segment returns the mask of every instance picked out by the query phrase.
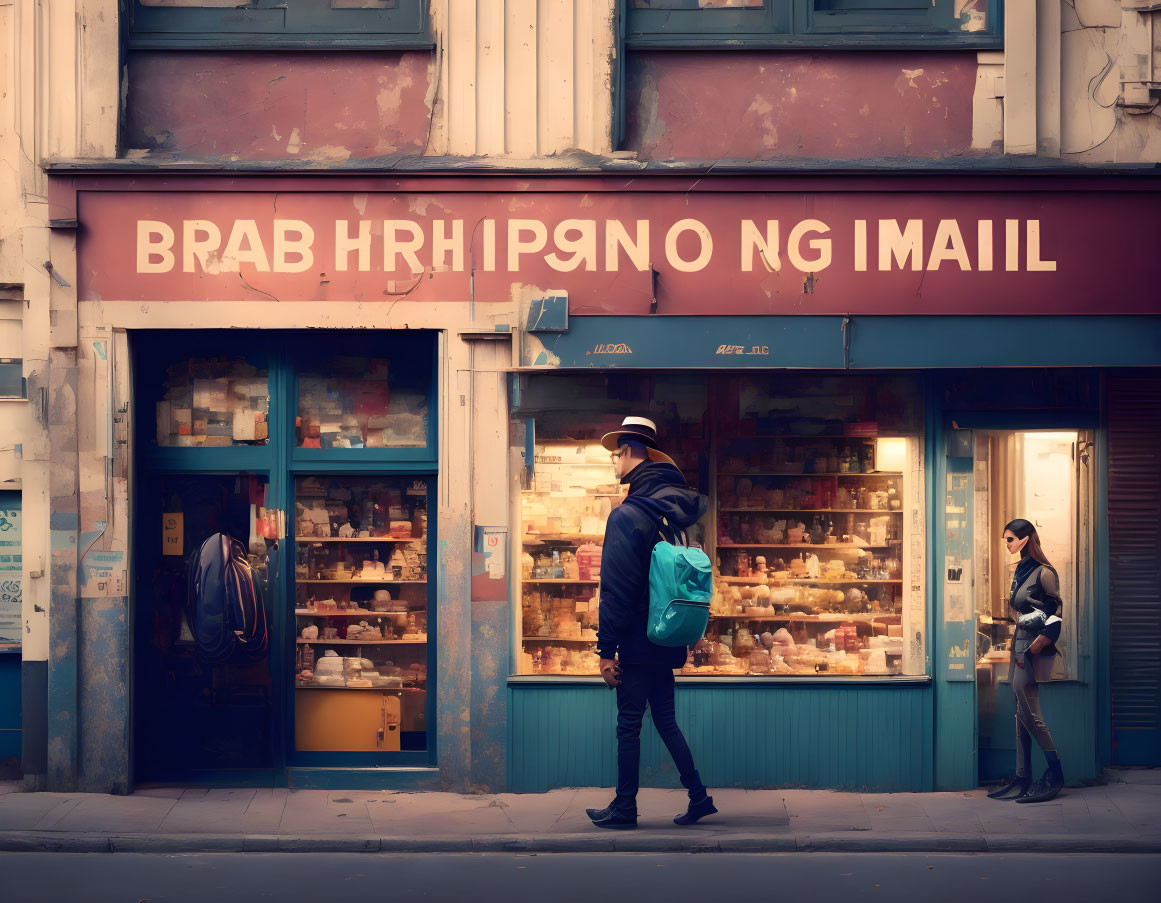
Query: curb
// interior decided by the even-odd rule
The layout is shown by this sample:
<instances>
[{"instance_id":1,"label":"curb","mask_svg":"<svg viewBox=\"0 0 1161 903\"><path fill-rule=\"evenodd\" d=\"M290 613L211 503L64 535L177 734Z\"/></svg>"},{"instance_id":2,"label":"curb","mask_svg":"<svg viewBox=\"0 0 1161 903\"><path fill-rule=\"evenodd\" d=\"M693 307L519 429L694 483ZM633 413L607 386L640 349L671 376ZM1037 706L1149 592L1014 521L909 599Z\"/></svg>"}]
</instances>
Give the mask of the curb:
<instances>
[{"instance_id":1,"label":"curb","mask_svg":"<svg viewBox=\"0 0 1161 903\"><path fill-rule=\"evenodd\" d=\"M1147 837L1120 835L975 835L923 834L874 836L865 832L839 832L807 835L775 834L661 834L629 832L563 834L542 837L507 835L468 837L383 837L359 835L249 835L73 833L42 831L0 831L0 852L131 853L241 853L245 852L352 853L893 853L1042 853L1161 854L1161 836Z\"/></svg>"}]
</instances>

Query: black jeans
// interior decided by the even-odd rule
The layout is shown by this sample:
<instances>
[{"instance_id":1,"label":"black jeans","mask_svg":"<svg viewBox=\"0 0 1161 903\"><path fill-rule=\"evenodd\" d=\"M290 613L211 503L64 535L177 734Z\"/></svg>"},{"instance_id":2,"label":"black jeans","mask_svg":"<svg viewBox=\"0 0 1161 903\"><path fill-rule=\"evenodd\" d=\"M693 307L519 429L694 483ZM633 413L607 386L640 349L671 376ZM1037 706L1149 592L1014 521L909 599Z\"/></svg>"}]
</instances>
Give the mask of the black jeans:
<instances>
[{"instance_id":1,"label":"black jeans","mask_svg":"<svg viewBox=\"0 0 1161 903\"><path fill-rule=\"evenodd\" d=\"M636 813L636 797L639 786L640 733L646 706L650 709L654 725L675 763L683 786L687 789L690 799L700 799L706 792L695 766L690 749L676 721L675 712L675 682L672 670L663 665L622 665L621 681L617 689L618 718L617 725L618 753L618 782L613 807L624 812Z\"/></svg>"}]
</instances>

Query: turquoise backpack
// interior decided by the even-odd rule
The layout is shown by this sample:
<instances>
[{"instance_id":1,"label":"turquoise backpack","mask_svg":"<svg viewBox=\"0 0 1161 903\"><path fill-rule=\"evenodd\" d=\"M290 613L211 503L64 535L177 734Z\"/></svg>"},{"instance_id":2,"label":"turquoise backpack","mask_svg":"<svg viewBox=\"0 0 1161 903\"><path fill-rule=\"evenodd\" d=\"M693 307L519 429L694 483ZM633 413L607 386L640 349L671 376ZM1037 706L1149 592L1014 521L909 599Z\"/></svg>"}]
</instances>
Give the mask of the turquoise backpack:
<instances>
[{"instance_id":1,"label":"turquoise backpack","mask_svg":"<svg viewBox=\"0 0 1161 903\"><path fill-rule=\"evenodd\" d=\"M711 562L703 550L686 546L684 535L679 536L683 543L670 542L659 529L661 540L653 548L649 573L650 596L646 638L655 644L671 647L693 646L702 638L707 627L713 590ZM668 526L667 520L662 518L661 524Z\"/></svg>"}]
</instances>

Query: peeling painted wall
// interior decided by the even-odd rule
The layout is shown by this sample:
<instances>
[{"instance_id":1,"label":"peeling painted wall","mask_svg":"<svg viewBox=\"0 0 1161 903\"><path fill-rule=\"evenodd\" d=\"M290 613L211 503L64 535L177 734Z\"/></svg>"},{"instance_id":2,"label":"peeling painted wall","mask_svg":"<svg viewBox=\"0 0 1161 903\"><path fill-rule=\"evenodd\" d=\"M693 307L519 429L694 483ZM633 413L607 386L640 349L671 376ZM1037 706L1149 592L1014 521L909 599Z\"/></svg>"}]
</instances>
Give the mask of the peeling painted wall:
<instances>
[{"instance_id":1,"label":"peeling painted wall","mask_svg":"<svg viewBox=\"0 0 1161 903\"><path fill-rule=\"evenodd\" d=\"M308 160L324 164L396 154L422 154L427 146L431 114L432 55L427 52L299 54L196 52L171 53L137 52L129 55L124 135L127 155L162 154L193 158L221 158L247 160Z\"/></svg>"},{"instance_id":2,"label":"peeling painted wall","mask_svg":"<svg viewBox=\"0 0 1161 903\"><path fill-rule=\"evenodd\" d=\"M976 54L898 51L894 52L775 53L729 51L720 54L701 52L634 53L628 59L626 148L649 160L693 159L772 160L789 158L850 159L873 157L944 157L976 153L972 148L972 115L976 73Z\"/></svg>"}]
</instances>

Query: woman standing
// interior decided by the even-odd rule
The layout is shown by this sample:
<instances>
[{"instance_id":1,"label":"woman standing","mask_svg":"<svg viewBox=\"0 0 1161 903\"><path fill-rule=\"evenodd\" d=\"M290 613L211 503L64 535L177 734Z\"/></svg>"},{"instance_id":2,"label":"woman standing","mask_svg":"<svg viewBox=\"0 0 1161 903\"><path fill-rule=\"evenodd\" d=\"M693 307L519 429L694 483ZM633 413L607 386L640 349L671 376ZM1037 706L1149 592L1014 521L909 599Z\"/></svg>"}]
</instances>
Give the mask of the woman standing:
<instances>
[{"instance_id":1,"label":"woman standing","mask_svg":"<svg viewBox=\"0 0 1161 903\"><path fill-rule=\"evenodd\" d=\"M1063 785L1062 767L1051 734L1043 719L1040 706L1038 681L1049 679L1057 652L1055 644L1061 632L1059 576L1043 552L1036 529L1031 522L1017 518L1005 526L1003 537L1009 553L1020 555L1011 586L1010 605L1018 619L1012 648L1009 678L1016 700L1017 746L1017 766L1015 774L1002 786L988 793L992 799L1014 799L1020 803L1042 802L1054 798ZM1043 776L1035 782L1031 782L1031 740L1034 736L1049 765Z\"/></svg>"}]
</instances>

